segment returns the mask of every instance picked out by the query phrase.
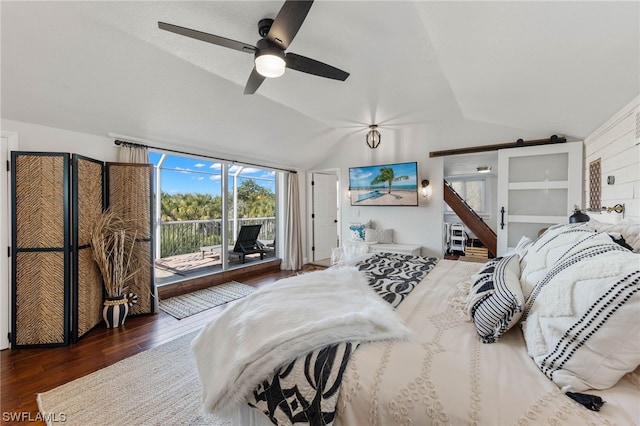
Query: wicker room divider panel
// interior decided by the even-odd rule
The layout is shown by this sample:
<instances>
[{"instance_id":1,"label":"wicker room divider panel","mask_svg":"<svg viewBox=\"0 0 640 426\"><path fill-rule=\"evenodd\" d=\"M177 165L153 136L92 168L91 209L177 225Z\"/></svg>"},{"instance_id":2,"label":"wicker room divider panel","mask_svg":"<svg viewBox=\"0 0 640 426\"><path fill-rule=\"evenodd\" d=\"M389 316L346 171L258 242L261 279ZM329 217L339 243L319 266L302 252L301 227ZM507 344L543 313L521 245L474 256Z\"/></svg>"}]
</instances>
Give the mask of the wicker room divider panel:
<instances>
[{"instance_id":1,"label":"wicker room divider panel","mask_svg":"<svg viewBox=\"0 0 640 426\"><path fill-rule=\"evenodd\" d=\"M64 153L12 152L13 239L12 244L12 347L62 346L78 340L102 321L103 292L102 277L94 262L90 242L90 235L97 218L108 204L113 209L138 224L138 243L142 248L148 266L139 272L129 290L138 295L138 303L130 308L129 315L156 313L153 269L152 204L153 166L147 164L107 163L77 155Z\"/></svg>"},{"instance_id":2,"label":"wicker room divider panel","mask_svg":"<svg viewBox=\"0 0 640 426\"><path fill-rule=\"evenodd\" d=\"M72 177L73 233L75 251L73 272L74 276L72 318L73 316L72 337L75 342L102 321L103 294L102 277L99 269L94 261L90 240L93 227L103 210L104 204L104 162L74 154L72 161L73 167Z\"/></svg>"},{"instance_id":3,"label":"wicker room divider panel","mask_svg":"<svg viewBox=\"0 0 640 426\"><path fill-rule=\"evenodd\" d=\"M123 215L125 219L130 220L136 223L137 233L137 241L146 257L146 264L136 275L134 283L130 285L129 291L138 295L138 303L130 307L129 313L133 315L155 313L156 311L154 278L153 273L153 247L152 240L153 218L153 200L151 196L153 188L153 166L149 164L121 163L106 163L108 208Z\"/></svg>"},{"instance_id":4,"label":"wicker room divider panel","mask_svg":"<svg viewBox=\"0 0 640 426\"><path fill-rule=\"evenodd\" d=\"M14 184L12 190L13 216L12 231L12 292L13 296L12 317L12 347L59 346L69 344L70 288L70 279L69 198L69 153L36 153L12 152L12 180Z\"/></svg>"}]
</instances>

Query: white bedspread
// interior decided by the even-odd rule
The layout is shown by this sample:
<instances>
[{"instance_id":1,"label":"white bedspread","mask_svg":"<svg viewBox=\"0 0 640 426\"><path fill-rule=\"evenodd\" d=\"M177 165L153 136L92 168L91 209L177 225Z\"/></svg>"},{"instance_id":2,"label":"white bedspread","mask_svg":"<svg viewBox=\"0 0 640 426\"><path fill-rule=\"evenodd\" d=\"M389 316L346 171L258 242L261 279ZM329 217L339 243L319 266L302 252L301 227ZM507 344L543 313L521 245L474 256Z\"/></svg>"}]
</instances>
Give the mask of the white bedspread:
<instances>
[{"instance_id":1,"label":"white bedspread","mask_svg":"<svg viewBox=\"0 0 640 426\"><path fill-rule=\"evenodd\" d=\"M589 391L584 393L599 395L607 402L599 412L592 412L571 400L552 382L546 378L528 355L520 326L513 327L498 343L486 344L481 343L471 322L465 318L462 302L466 296L462 284L482 266L477 263L441 260L396 310L414 334L408 342L376 342L360 346L351 358L342 381L335 426L368 425L372 426L453 424L502 425L637 425L640 421L640 377L637 372L627 374L614 388L603 391Z\"/></svg>"},{"instance_id":2,"label":"white bedspread","mask_svg":"<svg viewBox=\"0 0 640 426\"><path fill-rule=\"evenodd\" d=\"M194 340L192 346L203 391L204 406L206 410L228 415L260 381L276 368L292 360L300 355L336 342L349 341L372 341L407 338L409 332L402 321L388 303L382 300L369 286L364 276L354 267L344 267L309 273L285 279L260 289L225 309L218 318L206 326Z\"/></svg>"}]
</instances>

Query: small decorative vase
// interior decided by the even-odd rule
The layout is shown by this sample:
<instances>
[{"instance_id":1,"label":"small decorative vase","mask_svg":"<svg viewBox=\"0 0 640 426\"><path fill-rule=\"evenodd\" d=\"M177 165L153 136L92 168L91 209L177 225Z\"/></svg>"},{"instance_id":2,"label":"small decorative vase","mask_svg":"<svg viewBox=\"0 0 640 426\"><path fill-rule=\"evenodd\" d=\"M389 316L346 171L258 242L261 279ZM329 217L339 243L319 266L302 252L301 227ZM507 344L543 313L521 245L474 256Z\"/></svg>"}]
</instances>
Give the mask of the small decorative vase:
<instances>
[{"instance_id":1,"label":"small decorative vase","mask_svg":"<svg viewBox=\"0 0 640 426\"><path fill-rule=\"evenodd\" d=\"M107 328L115 328L124 324L129 310L129 298L125 295L114 297L107 297L103 304L103 318L106 324Z\"/></svg>"}]
</instances>

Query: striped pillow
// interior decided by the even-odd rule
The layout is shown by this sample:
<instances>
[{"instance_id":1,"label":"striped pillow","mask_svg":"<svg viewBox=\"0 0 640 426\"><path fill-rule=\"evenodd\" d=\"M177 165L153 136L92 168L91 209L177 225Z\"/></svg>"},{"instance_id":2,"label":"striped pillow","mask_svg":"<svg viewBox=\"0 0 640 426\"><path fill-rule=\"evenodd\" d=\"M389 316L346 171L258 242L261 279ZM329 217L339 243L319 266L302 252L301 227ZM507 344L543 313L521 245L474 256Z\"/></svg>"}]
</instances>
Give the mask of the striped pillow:
<instances>
[{"instance_id":1,"label":"striped pillow","mask_svg":"<svg viewBox=\"0 0 640 426\"><path fill-rule=\"evenodd\" d=\"M528 298L536 285L547 273L552 266L562 256L580 241L598 235L594 231L585 227L583 222L578 224L558 225L549 228L529 246L522 258L520 263L521 269L521 287L525 297Z\"/></svg>"},{"instance_id":2,"label":"striped pillow","mask_svg":"<svg viewBox=\"0 0 640 426\"><path fill-rule=\"evenodd\" d=\"M466 303L466 311L473 319L479 336L483 343L494 343L508 330L516 324L521 316L524 297L521 290L519 278L520 273L519 256L515 254L507 257L496 258L486 263L474 277L474 281Z\"/></svg>"},{"instance_id":3,"label":"striped pillow","mask_svg":"<svg viewBox=\"0 0 640 426\"><path fill-rule=\"evenodd\" d=\"M581 392L590 389L606 389L614 386L623 375L636 369L640 364L640 322L637 317L640 310L640 255L632 253L616 244L605 234L598 234L589 238L585 238L559 258L546 275L534 288L526 303L522 327L528 352L543 373L565 391Z\"/></svg>"}]
</instances>

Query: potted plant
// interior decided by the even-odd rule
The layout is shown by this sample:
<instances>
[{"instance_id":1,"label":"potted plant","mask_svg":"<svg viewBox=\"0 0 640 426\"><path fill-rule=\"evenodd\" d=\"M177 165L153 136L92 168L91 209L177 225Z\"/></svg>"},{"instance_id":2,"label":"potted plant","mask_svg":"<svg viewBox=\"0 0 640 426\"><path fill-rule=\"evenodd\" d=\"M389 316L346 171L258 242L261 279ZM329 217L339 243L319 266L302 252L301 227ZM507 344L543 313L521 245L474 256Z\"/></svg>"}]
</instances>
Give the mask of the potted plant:
<instances>
[{"instance_id":1,"label":"potted plant","mask_svg":"<svg viewBox=\"0 0 640 426\"><path fill-rule=\"evenodd\" d=\"M94 259L102 274L105 296L103 311L103 317L108 328L117 327L124 324L130 304L135 303L136 297L133 293L128 293L129 285L135 278L136 272L141 268L141 259L136 243L135 245L137 232L132 222L126 220L111 210L107 210L99 216L91 235L91 245Z\"/></svg>"}]
</instances>

